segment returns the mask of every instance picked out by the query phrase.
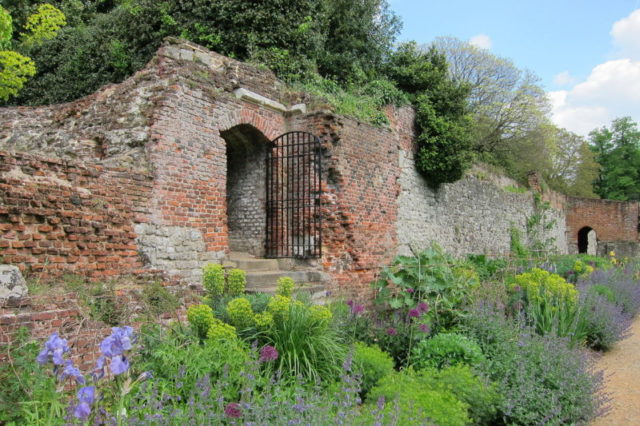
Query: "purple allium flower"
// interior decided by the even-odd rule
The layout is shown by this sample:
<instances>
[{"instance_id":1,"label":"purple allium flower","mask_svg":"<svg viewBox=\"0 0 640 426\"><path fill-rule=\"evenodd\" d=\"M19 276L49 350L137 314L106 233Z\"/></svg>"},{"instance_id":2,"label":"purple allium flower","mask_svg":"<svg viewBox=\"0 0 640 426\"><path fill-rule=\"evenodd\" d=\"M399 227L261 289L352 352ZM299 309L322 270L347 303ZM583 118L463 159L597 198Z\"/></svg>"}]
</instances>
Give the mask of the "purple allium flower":
<instances>
[{"instance_id":1,"label":"purple allium flower","mask_svg":"<svg viewBox=\"0 0 640 426\"><path fill-rule=\"evenodd\" d=\"M77 397L79 402L75 408L73 413L75 417L79 419L86 420L89 416L91 412L91 406L95 399L95 386L87 386L79 389L77 393Z\"/></svg>"},{"instance_id":2,"label":"purple allium flower","mask_svg":"<svg viewBox=\"0 0 640 426\"><path fill-rule=\"evenodd\" d=\"M420 302L417 307L417 308L421 314L427 313L429 310L429 305L425 302Z\"/></svg>"},{"instance_id":3,"label":"purple allium flower","mask_svg":"<svg viewBox=\"0 0 640 426\"><path fill-rule=\"evenodd\" d=\"M407 287L406 292L410 293L414 293L414 289L412 288L408 288Z\"/></svg>"},{"instance_id":4,"label":"purple allium flower","mask_svg":"<svg viewBox=\"0 0 640 426\"><path fill-rule=\"evenodd\" d=\"M419 310L414 308L415 309L410 309L408 313L409 317L413 317L417 318L420 317L421 313Z\"/></svg>"},{"instance_id":5,"label":"purple allium flower","mask_svg":"<svg viewBox=\"0 0 640 426\"><path fill-rule=\"evenodd\" d=\"M44 348L37 357L37 362L44 366L50 359L55 365L64 365L63 354L69 351L69 347L66 340L59 337L57 332L53 332L45 344Z\"/></svg>"},{"instance_id":6,"label":"purple allium flower","mask_svg":"<svg viewBox=\"0 0 640 426\"><path fill-rule=\"evenodd\" d=\"M353 307L354 303L353 299L346 302L346 303L349 307Z\"/></svg>"},{"instance_id":7,"label":"purple allium flower","mask_svg":"<svg viewBox=\"0 0 640 426\"><path fill-rule=\"evenodd\" d=\"M278 359L279 354L276 348L272 346L268 345L265 345L260 351L260 356L259 358L260 362L267 362L274 361Z\"/></svg>"},{"instance_id":8,"label":"purple allium flower","mask_svg":"<svg viewBox=\"0 0 640 426\"><path fill-rule=\"evenodd\" d=\"M397 335L397 330L395 328L391 327L389 327L386 331L388 335L393 336Z\"/></svg>"},{"instance_id":9,"label":"purple allium flower","mask_svg":"<svg viewBox=\"0 0 640 426\"><path fill-rule=\"evenodd\" d=\"M429 333L430 331L430 329L428 325L426 324L420 324L418 327L421 332L425 333Z\"/></svg>"},{"instance_id":10,"label":"purple allium flower","mask_svg":"<svg viewBox=\"0 0 640 426\"><path fill-rule=\"evenodd\" d=\"M60 375L60 380L63 381L68 377L73 378L77 384L85 384L85 379L81 373L79 369L74 366L71 360L65 360L65 366L63 370Z\"/></svg>"},{"instance_id":11,"label":"purple allium flower","mask_svg":"<svg viewBox=\"0 0 640 426\"><path fill-rule=\"evenodd\" d=\"M118 375L126 372L129 368L129 362L127 358L123 355L119 355L112 358L111 365L111 370L114 375Z\"/></svg>"},{"instance_id":12,"label":"purple allium flower","mask_svg":"<svg viewBox=\"0 0 640 426\"><path fill-rule=\"evenodd\" d=\"M357 315L363 313L365 309L364 305L356 304L355 303L352 307L351 311L353 315Z\"/></svg>"},{"instance_id":13,"label":"purple allium flower","mask_svg":"<svg viewBox=\"0 0 640 426\"><path fill-rule=\"evenodd\" d=\"M227 417L234 418L240 418L242 415L241 408L239 404L237 403L230 403L225 407L224 412Z\"/></svg>"}]
</instances>

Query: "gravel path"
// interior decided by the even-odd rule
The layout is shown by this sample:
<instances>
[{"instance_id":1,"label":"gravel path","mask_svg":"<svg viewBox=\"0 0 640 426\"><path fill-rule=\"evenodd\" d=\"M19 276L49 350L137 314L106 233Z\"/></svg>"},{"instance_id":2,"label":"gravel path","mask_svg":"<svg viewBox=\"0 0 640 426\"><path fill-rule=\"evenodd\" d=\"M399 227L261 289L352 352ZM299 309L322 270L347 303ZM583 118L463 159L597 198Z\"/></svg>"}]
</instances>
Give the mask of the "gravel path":
<instances>
[{"instance_id":1,"label":"gravel path","mask_svg":"<svg viewBox=\"0 0 640 426\"><path fill-rule=\"evenodd\" d=\"M630 334L627 338L617 343L614 349L604 355L597 363L598 369L603 369L605 376L605 391L611 394L611 409L608 414L595 420L591 426L628 425L640 425L640 316L638 316L631 327Z\"/></svg>"}]
</instances>

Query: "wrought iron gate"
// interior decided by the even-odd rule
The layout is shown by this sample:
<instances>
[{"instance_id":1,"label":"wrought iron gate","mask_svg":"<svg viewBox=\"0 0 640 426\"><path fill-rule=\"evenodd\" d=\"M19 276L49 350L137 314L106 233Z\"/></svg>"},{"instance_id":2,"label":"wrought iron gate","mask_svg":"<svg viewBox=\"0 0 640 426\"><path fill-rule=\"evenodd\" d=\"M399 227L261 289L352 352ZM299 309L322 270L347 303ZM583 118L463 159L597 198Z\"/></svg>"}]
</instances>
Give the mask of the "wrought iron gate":
<instances>
[{"instance_id":1,"label":"wrought iron gate","mask_svg":"<svg viewBox=\"0 0 640 426\"><path fill-rule=\"evenodd\" d=\"M321 256L321 217L320 213L321 175L321 147L319 139L310 133L297 131L284 134L272 141L267 153L266 164L266 258L312 258Z\"/></svg>"}]
</instances>

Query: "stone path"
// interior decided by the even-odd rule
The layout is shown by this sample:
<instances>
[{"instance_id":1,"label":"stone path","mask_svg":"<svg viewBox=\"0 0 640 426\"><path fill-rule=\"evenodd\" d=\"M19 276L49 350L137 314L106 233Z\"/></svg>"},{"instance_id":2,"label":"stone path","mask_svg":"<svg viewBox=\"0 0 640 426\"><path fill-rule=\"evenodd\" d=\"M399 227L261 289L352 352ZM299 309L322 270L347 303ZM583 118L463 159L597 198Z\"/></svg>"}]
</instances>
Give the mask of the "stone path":
<instances>
[{"instance_id":1,"label":"stone path","mask_svg":"<svg viewBox=\"0 0 640 426\"><path fill-rule=\"evenodd\" d=\"M605 378L605 391L611 395L611 409L608 414L595 420L590 426L607 426L640 425L640 316L638 316L631 327L630 334L627 338L617 343L614 349L604 355L597 363L598 369L604 370Z\"/></svg>"}]
</instances>

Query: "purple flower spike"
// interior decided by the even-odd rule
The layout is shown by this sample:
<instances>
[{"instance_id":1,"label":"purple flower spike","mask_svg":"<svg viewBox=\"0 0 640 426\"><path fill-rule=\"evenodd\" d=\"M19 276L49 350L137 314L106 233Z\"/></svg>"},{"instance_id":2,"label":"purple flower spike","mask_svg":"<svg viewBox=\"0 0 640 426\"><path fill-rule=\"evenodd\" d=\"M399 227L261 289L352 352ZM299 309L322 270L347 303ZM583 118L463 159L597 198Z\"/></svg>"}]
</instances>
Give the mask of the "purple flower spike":
<instances>
[{"instance_id":1,"label":"purple flower spike","mask_svg":"<svg viewBox=\"0 0 640 426\"><path fill-rule=\"evenodd\" d=\"M224 412L227 417L234 418L240 418L242 415L241 408L239 404L237 403L229 403L225 408Z\"/></svg>"},{"instance_id":2,"label":"purple flower spike","mask_svg":"<svg viewBox=\"0 0 640 426\"><path fill-rule=\"evenodd\" d=\"M420 302L417 307L417 308L421 314L427 313L429 310L429 305L425 302Z\"/></svg>"},{"instance_id":3,"label":"purple flower spike","mask_svg":"<svg viewBox=\"0 0 640 426\"><path fill-rule=\"evenodd\" d=\"M79 389L77 393L79 404L75 408L73 413L75 417L79 419L86 420L89 416L91 412L91 406L95 399L95 386L87 386Z\"/></svg>"},{"instance_id":4,"label":"purple flower spike","mask_svg":"<svg viewBox=\"0 0 640 426\"><path fill-rule=\"evenodd\" d=\"M272 346L268 345L266 345L261 349L259 358L260 362L268 362L277 360L279 356L279 354L276 348Z\"/></svg>"},{"instance_id":5,"label":"purple flower spike","mask_svg":"<svg viewBox=\"0 0 640 426\"><path fill-rule=\"evenodd\" d=\"M406 292L410 293L414 293L414 289L412 288L408 288L407 287Z\"/></svg>"},{"instance_id":6,"label":"purple flower spike","mask_svg":"<svg viewBox=\"0 0 640 426\"><path fill-rule=\"evenodd\" d=\"M352 308L352 314L357 315L363 313L365 309L364 305L355 304Z\"/></svg>"},{"instance_id":7,"label":"purple flower spike","mask_svg":"<svg viewBox=\"0 0 640 426\"><path fill-rule=\"evenodd\" d=\"M408 315L410 316L408 317L412 317L416 318L420 317L421 313L419 310L414 308L414 309L409 310Z\"/></svg>"},{"instance_id":8,"label":"purple flower spike","mask_svg":"<svg viewBox=\"0 0 640 426\"><path fill-rule=\"evenodd\" d=\"M53 332L45 344L44 348L37 357L37 362L44 366L50 359L55 365L63 365L64 363L63 355L70 350L66 339L60 338L57 332Z\"/></svg>"},{"instance_id":9,"label":"purple flower spike","mask_svg":"<svg viewBox=\"0 0 640 426\"><path fill-rule=\"evenodd\" d=\"M386 331L388 335L393 336L397 335L397 330L395 328L392 327L388 328L387 331Z\"/></svg>"},{"instance_id":10,"label":"purple flower spike","mask_svg":"<svg viewBox=\"0 0 640 426\"><path fill-rule=\"evenodd\" d=\"M118 375L126 372L129 368L129 362L127 358L123 355L119 355L112 358L111 365L111 370L114 375Z\"/></svg>"}]
</instances>

